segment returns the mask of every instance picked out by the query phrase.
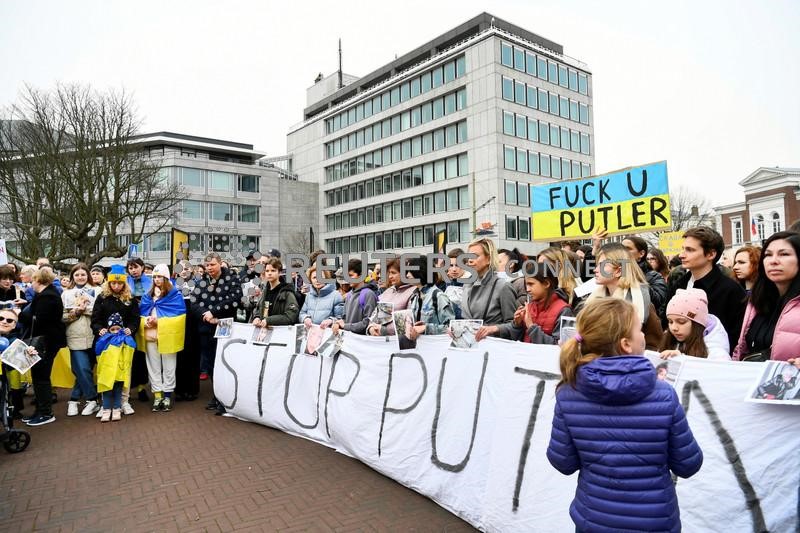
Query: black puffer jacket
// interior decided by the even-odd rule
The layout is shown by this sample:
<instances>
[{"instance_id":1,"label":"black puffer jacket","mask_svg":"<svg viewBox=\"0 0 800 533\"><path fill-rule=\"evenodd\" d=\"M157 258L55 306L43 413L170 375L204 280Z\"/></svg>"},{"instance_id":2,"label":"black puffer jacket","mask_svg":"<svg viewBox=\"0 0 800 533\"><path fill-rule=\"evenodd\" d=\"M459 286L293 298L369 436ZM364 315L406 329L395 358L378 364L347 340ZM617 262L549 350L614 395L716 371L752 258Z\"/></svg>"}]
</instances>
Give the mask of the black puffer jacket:
<instances>
[{"instance_id":1,"label":"black puffer jacket","mask_svg":"<svg viewBox=\"0 0 800 533\"><path fill-rule=\"evenodd\" d=\"M99 336L99 331L108 327L108 320L111 315L115 313L119 313L122 319L124 327L129 328L132 336L134 336L140 324L139 307L135 299L131 299L128 303L124 303L118 298L114 296L105 296L101 294L96 300L93 309L91 320L91 325L95 336Z\"/></svg>"},{"instance_id":2,"label":"black puffer jacket","mask_svg":"<svg viewBox=\"0 0 800 533\"><path fill-rule=\"evenodd\" d=\"M24 338L28 339L34 337L43 336L46 349L48 354L54 354L61 348L67 345L66 332L66 327L62 319L63 309L63 303L60 295L55 287L51 283L40 292L35 294L31 303L23 309L19 317L20 322L25 326L25 333Z\"/></svg>"}]
</instances>

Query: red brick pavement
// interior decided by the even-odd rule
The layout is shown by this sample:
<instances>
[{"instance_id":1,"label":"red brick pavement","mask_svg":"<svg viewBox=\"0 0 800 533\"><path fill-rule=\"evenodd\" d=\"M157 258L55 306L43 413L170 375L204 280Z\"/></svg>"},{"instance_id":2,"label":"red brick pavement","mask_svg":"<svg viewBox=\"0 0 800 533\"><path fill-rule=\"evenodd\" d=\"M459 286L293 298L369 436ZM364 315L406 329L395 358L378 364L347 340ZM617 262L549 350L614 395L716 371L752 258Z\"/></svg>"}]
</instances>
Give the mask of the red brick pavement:
<instances>
[{"instance_id":1,"label":"red brick pavement","mask_svg":"<svg viewBox=\"0 0 800 533\"><path fill-rule=\"evenodd\" d=\"M150 413L149 406L135 401L136 415L102 425L96 417L67 417L64 391L55 407L57 422L30 430L33 442L24 453L12 455L0 449L0 531L184 531L188 532L263 531L471 531L471 526L429 500L360 463L328 448L263 426L215 416L204 409L205 400L177 404L171 413ZM210 384L202 384L205 396L210 395Z\"/></svg>"}]
</instances>

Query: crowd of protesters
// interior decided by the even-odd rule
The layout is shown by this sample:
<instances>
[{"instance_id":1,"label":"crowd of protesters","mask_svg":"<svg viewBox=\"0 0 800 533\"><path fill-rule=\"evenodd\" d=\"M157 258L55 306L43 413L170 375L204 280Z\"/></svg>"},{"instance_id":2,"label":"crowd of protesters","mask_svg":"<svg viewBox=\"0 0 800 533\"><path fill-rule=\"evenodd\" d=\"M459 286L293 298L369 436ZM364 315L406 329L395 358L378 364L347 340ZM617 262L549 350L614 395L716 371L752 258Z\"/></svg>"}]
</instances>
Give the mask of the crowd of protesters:
<instances>
[{"instance_id":1,"label":"crowd of protesters","mask_svg":"<svg viewBox=\"0 0 800 533\"><path fill-rule=\"evenodd\" d=\"M14 416L33 427L54 422L52 371L56 358L67 353L74 380L65 415L97 416L103 424L134 414L130 395L150 404L153 412L171 412L176 401L194 401L200 394L200 381L213 379L217 347L216 330L222 319L233 319L260 327L286 326L330 328L334 334L383 336L396 334L385 309L411 311L413 336L449 334L451 320L481 320L476 342L490 336L534 344L561 345L561 374L547 458L564 475L580 471L577 492L569 511L579 530L617 530L636 522L654 530L680 530L673 476L689 477L698 471L704 459L673 388L657 379L651 363L640 355L651 349L663 359L688 356L723 361L785 361L800 368L800 272L800 220L787 230L772 234L760 246L743 246L724 265L722 236L710 227L699 226L684 231L681 253L670 259L636 235L610 241L602 230L591 237L592 244L564 243L528 257L517 250L497 250L491 238L476 239L465 249L450 249L447 263L431 272L427 256L398 256L372 267L353 257L336 272L315 260L323 251L312 254L305 276L287 275L279 251L251 252L241 270L231 268L217 253L209 253L201 264L147 265L138 257L107 268L79 263L59 278L45 257L20 269L11 264L0 266L0 336L24 340L42 359L25 375L4 366ZM650 417L648 429L631 442L627 423L644 414ZM581 459L600 447L605 452L594 468L587 468ZM35 410L27 412L24 397L27 384L33 390ZM569 337L561 327L563 317L578 317ZM213 396L205 408L223 415L225 407ZM607 511L616 504L625 502L628 518ZM641 501L642 490L660 494L658 501Z\"/></svg>"}]
</instances>

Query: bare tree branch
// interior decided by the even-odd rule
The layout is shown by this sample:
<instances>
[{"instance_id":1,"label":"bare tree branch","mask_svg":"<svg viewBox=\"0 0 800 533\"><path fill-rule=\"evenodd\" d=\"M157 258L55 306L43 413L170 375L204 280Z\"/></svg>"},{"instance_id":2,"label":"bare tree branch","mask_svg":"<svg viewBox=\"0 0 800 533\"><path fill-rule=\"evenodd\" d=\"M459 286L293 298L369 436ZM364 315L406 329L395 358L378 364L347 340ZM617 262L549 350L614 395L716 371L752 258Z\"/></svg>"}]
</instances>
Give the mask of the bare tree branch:
<instances>
[{"instance_id":1,"label":"bare tree branch","mask_svg":"<svg viewBox=\"0 0 800 533\"><path fill-rule=\"evenodd\" d=\"M0 121L0 185L7 193L0 196L0 215L10 241L16 242L16 250L10 250L13 258L30 263L40 256L47 255L57 266L76 261L92 264L106 257L122 257L127 250L117 239L123 235L130 235L131 242L141 242L144 236L157 232L169 224L185 195L178 185L163 179L159 172L159 162L144 155L134 139L141 124L130 97L123 92L97 92L86 86L61 84L47 93L28 86L20 98L6 113L11 120Z\"/></svg>"}]
</instances>

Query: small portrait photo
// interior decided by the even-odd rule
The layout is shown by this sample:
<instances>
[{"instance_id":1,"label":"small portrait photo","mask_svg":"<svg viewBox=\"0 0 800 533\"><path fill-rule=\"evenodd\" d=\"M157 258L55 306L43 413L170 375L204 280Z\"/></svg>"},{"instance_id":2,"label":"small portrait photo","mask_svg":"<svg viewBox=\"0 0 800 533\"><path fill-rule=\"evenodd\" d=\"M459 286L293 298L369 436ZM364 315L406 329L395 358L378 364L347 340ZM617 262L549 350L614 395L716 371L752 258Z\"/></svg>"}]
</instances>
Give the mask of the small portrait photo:
<instances>
[{"instance_id":1,"label":"small portrait photo","mask_svg":"<svg viewBox=\"0 0 800 533\"><path fill-rule=\"evenodd\" d=\"M657 379L666 382L674 387L682 370L685 356L678 356L667 359L662 359L659 352L646 350L644 356L652 363Z\"/></svg>"},{"instance_id":2,"label":"small portrait photo","mask_svg":"<svg viewBox=\"0 0 800 533\"><path fill-rule=\"evenodd\" d=\"M378 302L375 310L376 316L375 322L381 325L387 325L391 323L393 319L393 303L382 302Z\"/></svg>"},{"instance_id":3,"label":"small portrait photo","mask_svg":"<svg viewBox=\"0 0 800 533\"><path fill-rule=\"evenodd\" d=\"M451 320L449 324L452 339L449 347L457 349L469 349L474 347L476 343L475 337L478 331L483 325L483 320L468 320Z\"/></svg>"},{"instance_id":4,"label":"small portrait photo","mask_svg":"<svg viewBox=\"0 0 800 533\"><path fill-rule=\"evenodd\" d=\"M414 329L414 324L412 311L408 310L401 310L393 313L393 318L399 349L402 350L416 349L417 341L417 335Z\"/></svg>"},{"instance_id":5,"label":"small portrait photo","mask_svg":"<svg viewBox=\"0 0 800 533\"><path fill-rule=\"evenodd\" d=\"M227 338L231 337L233 324L233 318L222 318L224 319L219 319L219 321L216 328L214 338Z\"/></svg>"},{"instance_id":6,"label":"small portrait photo","mask_svg":"<svg viewBox=\"0 0 800 533\"><path fill-rule=\"evenodd\" d=\"M800 405L800 361L793 364L782 361L769 361L764 364L764 370L759 376L746 397L746 401L761 403L773 403L793 405Z\"/></svg>"},{"instance_id":7,"label":"small portrait photo","mask_svg":"<svg viewBox=\"0 0 800 533\"><path fill-rule=\"evenodd\" d=\"M269 344L272 334L272 329L267 327L254 327L251 339L251 343L255 345L265 345Z\"/></svg>"}]
</instances>

